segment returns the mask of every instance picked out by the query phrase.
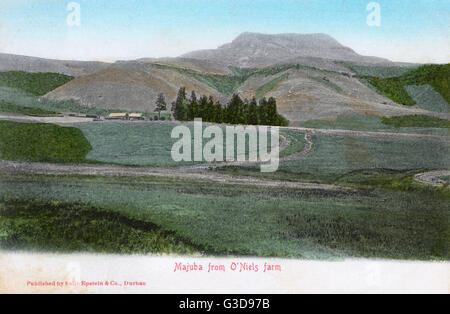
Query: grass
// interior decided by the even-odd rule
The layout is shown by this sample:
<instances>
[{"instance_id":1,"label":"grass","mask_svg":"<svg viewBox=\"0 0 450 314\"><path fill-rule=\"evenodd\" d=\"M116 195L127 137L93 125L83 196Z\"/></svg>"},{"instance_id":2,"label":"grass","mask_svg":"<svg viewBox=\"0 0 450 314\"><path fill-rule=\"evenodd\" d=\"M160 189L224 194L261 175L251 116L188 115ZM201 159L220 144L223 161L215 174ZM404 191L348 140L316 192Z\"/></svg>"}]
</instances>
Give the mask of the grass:
<instances>
[{"instance_id":1,"label":"grass","mask_svg":"<svg viewBox=\"0 0 450 314\"><path fill-rule=\"evenodd\" d=\"M343 115L339 115L335 121L323 120L310 120L302 123L301 126L305 127L321 129L337 129L354 130L380 132L401 133L411 133L444 136L448 136L448 131L442 128L442 127L446 125L446 120L441 121L441 119L420 115L414 118L416 116L391 117L380 117L372 115L352 114L347 114ZM397 123L400 120L407 120L414 121L414 123L405 124ZM429 122L434 121L434 123Z\"/></svg>"},{"instance_id":2,"label":"grass","mask_svg":"<svg viewBox=\"0 0 450 314\"><path fill-rule=\"evenodd\" d=\"M442 177L439 179L445 182L445 183L450 184L450 176L445 176L447 177Z\"/></svg>"},{"instance_id":3,"label":"grass","mask_svg":"<svg viewBox=\"0 0 450 314\"><path fill-rule=\"evenodd\" d=\"M272 179L295 181L306 181L319 183L334 184L341 176L356 171L373 171L379 169L385 169L391 171L413 171L450 169L449 153L450 145L446 141L414 139L390 139L338 136L314 135L312 139L315 148L311 154L300 159L281 162L279 170L275 173L267 174L262 174L257 167L224 167L221 171L238 175L247 175Z\"/></svg>"},{"instance_id":4,"label":"grass","mask_svg":"<svg viewBox=\"0 0 450 314\"><path fill-rule=\"evenodd\" d=\"M171 153L173 145L180 139L171 139L171 131L179 124L173 123L133 123L109 122L107 123L84 123L79 126L83 133L89 141L93 148L86 157L90 159L105 162L131 165L146 166L174 166L191 165L199 163L186 161L180 162L175 162L172 158ZM193 161L194 145L194 133L192 124L186 124L189 128L191 132L191 156ZM235 140L235 157L237 157L237 140ZM225 132L224 127L222 127L224 137L223 142L226 143ZM246 155L247 157L250 149L246 146ZM268 138L268 146L270 149L270 135ZM205 139L202 144L204 145L209 141Z\"/></svg>"},{"instance_id":5,"label":"grass","mask_svg":"<svg viewBox=\"0 0 450 314\"><path fill-rule=\"evenodd\" d=\"M446 113L450 112L450 106L441 95L433 89L433 87L427 84L422 85L409 85L404 87L408 94L420 108L431 111L435 112Z\"/></svg>"},{"instance_id":6,"label":"grass","mask_svg":"<svg viewBox=\"0 0 450 314\"><path fill-rule=\"evenodd\" d=\"M44 249L60 252L92 252L125 254L172 253L184 254L196 252L196 249L177 238L173 232L164 231L153 223L128 218L118 213L110 212L82 204L71 204L56 202L21 201L17 200L3 203L0 209L0 247L11 250L39 250Z\"/></svg>"},{"instance_id":7,"label":"grass","mask_svg":"<svg viewBox=\"0 0 450 314\"><path fill-rule=\"evenodd\" d=\"M51 111L38 108L29 107L21 106L5 102L0 101L0 112L7 113L11 113L29 115L54 115L59 113L55 111Z\"/></svg>"},{"instance_id":8,"label":"grass","mask_svg":"<svg viewBox=\"0 0 450 314\"><path fill-rule=\"evenodd\" d=\"M86 154L91 150L91 146L79 129L70 127L62 127L50 124L36 124L20 123L5 121L0 121L0 159L7 160L37 162L69 163L76 162L86 162Z\"/></svg>"},{"instance_id":9,"label":"grass","mask_svg":"<svg viewBox=\"0 0 450 314\"><path fill-rule=\"evenodd\" d=\"M287 73L280 76L261 86L257 89L256 94L256 98L261 98L276 87L279 83L285 80L290 76Z\"/></svg>"},{"instance_id":10,"label":"grass","mask_svg":"<svg viewBox=\"0 0 450 314\"><path fill-rule=\"evenodd\" d=\"M396 102L408 106L413 106L417 103L413 100L404 87L411 85L420 85L427 84L433 87L434 90L440 94L447 103L447 106L450 102L450 87L449 83L450 71L450 64L443 65L425 65L410 71L400 76L387 78L371 77L363 77L382 94Z\"/></svg>"},{"instance_id":11,"label":"grass","mask_svg":"<svg viewBox=\"0 0 450 314\"><path fill-rule=\"evenodd\" d=\"M164 237L154 239L146 248L147 236L138 232L137 239L132 232L127 239L129 221L158 226L163 234L169 233L171 239L178 239L205 254L222 255L289 257L312 259L334 259L348 256L422 260L449 260L449 198L443 198L438 190L429 189L410 192L382 189L349 194L332 192L277 189L261 190L256 188L164 179L79 177L19 176L1 176L0 181L0 217L10 230L16 232L14 238L3 231L0 242L2 247L36 247L45 251L52 251L60 247L71 249L74 242L76 250L126 252L131 246L131 252L152 251L152 246L164 247ZM114 241L119 242L117 247L111 246ZM95 235L94 228L100 231ZM37 216L42 222L35 221Z\"/></svg>"},{"instance_id":12,"label":"grass","mask_svg":"<svg viewBox=\"0 0 450 314\"><path fill-rule=\"evenodd\" d=\"M319 77L309 77L312 79L328 87L333 89L338 92L342 92L343 91L341 87L340 87L336 84L327 79L326 79Z\"/></svg>"},{"instance_id":13,"label":"grass","mask_svg":"<svg viewBox=\"0 0 450 314\"><path fill-rule=\"evenodd\" d=\"M390 66L386 67L380 66L369 66L357 65L345 62L337 62L343 65L348 68L359 76L366 76L384 78L388 78L400 76L406 73L419 67L420 66Z\"/></svg>"},{"instance_id":14,"label":"grass","mask_svg":"<svg viewBox=\"0 0 450 314\"><path fill-rule=\"evenodd\" d=\"M290 145L280 152L280 158L284 158L299 152L303 151L303 150L305 146L305 135L302 133L294 131L288 131L284 130L280 132L280 134L290 140Z\"/></svg>"},{"instance_id":15,"label":"grass","mask_svg":"<svg viewBox=\"0 0 450 314\"><path fill-rule=\"evenodd\" d=\"M437 128L441 128L450 129L450 121L448 120L422 115L409 115L407 116L402 116L386 118L386 117L382 119L382 122L387 125L393 126L397 128L404 127L416 127Z\"/></svg>"},{"instance_id":16,"label":"grass","mask_svg":"<svg viewBox=\"0 0 450 314\"><path fill-rule=\"evenodd\" d=\"M36 96L44 95L53 90L65 84L73 79L73 77L61 74L55 73L32 73L20 71L11 71L9 72L0 72L0 86L7 87L16 88Z\"/></svg>"},{"instance_id":17,"label":"grass","mask_svg":"<svg viewBox=\"0 0 450 314\"><path fill-rule=\"evenodd\" d=\"M294 67L293 65L289 65L264 68L258 68L242 69L234 67L229 67L233 74L231 75L202 74L195 71L184 69L166 65L152 64L153 67L170 69L191 77L203 83L225 95L231 95L243 84L250 78L256 76L261 76L265 77L275 75Z\"/></svg>"}]
</instances>

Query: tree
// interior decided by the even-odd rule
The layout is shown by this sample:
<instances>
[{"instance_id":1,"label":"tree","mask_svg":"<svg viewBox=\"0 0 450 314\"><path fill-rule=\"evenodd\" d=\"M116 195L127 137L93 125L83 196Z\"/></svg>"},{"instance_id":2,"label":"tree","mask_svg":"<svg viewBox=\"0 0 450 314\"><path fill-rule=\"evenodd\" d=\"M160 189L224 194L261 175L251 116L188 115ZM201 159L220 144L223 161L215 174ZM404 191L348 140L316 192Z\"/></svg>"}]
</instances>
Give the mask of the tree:
<instances>
[{"instance_id":1,"label":"tree","mask_svg":"<svg viewBox=\"0 0 450 314\"><path fill-rule=\"evenodd\" d=\"M266 112L266 124L271 125L277 125L279 121L278 116L276 101L273 97L270 97L267 103Z\"/></svg>"},{"instance_id":2,"label":"tree","mask_svg":"<svg viewBox=\"0 0 450 314\"><path fill-rule=\"evenodd\" d=\"M156 102L156 107L155 112L158 112L159 116L160 119L161 117L161 111L163 111L167 110L167 106L164 95L163 93L160 93Z\"/></svg>"},{"instance_id":3,"label":"tree","mask_svg":"<svg viewBox=\"0 0 450 314\"><path fill-rule=\"evenodd\" d=\"M213 122L218 123L223 123L224 121L224 110L222 106L218 100L214 106Z\"/></svg>"},{"instance_id":4,"label":"tree","mask_svg":"<svg viewBox=\"0 0 450 314\"><path fill-rule=\"evenodd\" d=\"M214 102L213 96L203 96L198 99L194 91L192 92L189 101L186 100L186 92L185 88L180 88L176 100L172 105L172 109L175 119L182 121L191 121L197 118L201 118L206 122L235 124L258 125L285 126L289 125L289 121L278 113L276 99L272 97L268 99L262 98L259 102L254 98L249 102L246 98L244 101L236 94L233 95L227 106L222 106L219 101Z\"/></svg>"},{"instance_id":5,"label":"tree","mask_svg":"<svg viewBox=\"0 0 450 314\"><path fill-rule=\"evenodd\" d=\"M206 113L205 120L209 122L214 122L214 115L215 111L214 104L214 99L211 95L208 99L208 101L206 109Z\"/></svg>"},{"instance_id":6,"label":"tree","mask_svg":"<svg viewBox=\"0 0 450 314\"><path fill-rule=\"evenodd\" d=\"M198 117L199 110L198 105L198 103L195 91L192 91L191 96L191 98L188 104L187 117L188 120L191 121Z\"/></svg>"},{"instance_id":7,"label":"tree","mask_svg":"<svg viewBox=\"0 0 450 314\"><path fill-rule=\"evenodd\" d=\"M258 106L259 115L259 123L262 125L268 125L267 109L268 103L267 104L267 100L264 96L259 102L259 108Z\"/></svg>"},{"instance_id":8,"label":"tree","mask_svg":"<svg viewBox=\"0 0 450 314\"><path fill-rule=\"evenodd\" d=\"M178 92L176 100L174 106L173 110L173 114L175 119L180 121L184 121L188 119L187 115L187 111L186 90L184 87L181 87Z\"/></svg>"},{"instance_id":9,"label":"tree","mask_svg":"<svg viewBox=\"0 0 450 314\"><path fill-rule=\"evenodd\" d=\"M196 117L200 117L201 118L205 121L207 121L208 111L207 113L208 107L207 109L208 103L208 99L206 95L203 95L200 99L199 101L198 114Z\"/></svg>"},{"instance_id":10,"label":"tree","mask_svg":"<svg viewBox=\"0 0 450 314\"><path fill-rule=\"evenodd\" d=\"M248 111L247 123L250 125L259 125L260 123L259 117L258 106L257 102L255 98L253 98L250 103Z\"/></svg>"},{"instance_id":11,"label":"tree","mask_svg":"<svg viewBox=\"0 0 450 314\"><path fill-rule=\"evenodd\" d=\"M245 123L244 121L245 119L243 115L243 102L241 98L236 94L234 94L231 100L226 109L225 119L224 123L234 124Z\"/></svg>"}]
</instances>

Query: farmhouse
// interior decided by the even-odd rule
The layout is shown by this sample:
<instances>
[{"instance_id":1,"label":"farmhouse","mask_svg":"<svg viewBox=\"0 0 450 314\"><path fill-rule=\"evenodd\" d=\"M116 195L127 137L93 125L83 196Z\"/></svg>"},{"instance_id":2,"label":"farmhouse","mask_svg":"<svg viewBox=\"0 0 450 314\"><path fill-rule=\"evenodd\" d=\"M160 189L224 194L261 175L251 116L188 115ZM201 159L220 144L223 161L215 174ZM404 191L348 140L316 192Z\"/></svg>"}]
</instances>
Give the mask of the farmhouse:
<instances>
[{"instance_id":1,"label":"farmhouse","mask_svg":"<svg viewBox=\"0 0 450 314\"><path fill-rule=\"evenodd\" d=\"M139 113L110 113L106 118L106 119L111 120L144 120L143 114Z\"/></svg>"}]
</instances>

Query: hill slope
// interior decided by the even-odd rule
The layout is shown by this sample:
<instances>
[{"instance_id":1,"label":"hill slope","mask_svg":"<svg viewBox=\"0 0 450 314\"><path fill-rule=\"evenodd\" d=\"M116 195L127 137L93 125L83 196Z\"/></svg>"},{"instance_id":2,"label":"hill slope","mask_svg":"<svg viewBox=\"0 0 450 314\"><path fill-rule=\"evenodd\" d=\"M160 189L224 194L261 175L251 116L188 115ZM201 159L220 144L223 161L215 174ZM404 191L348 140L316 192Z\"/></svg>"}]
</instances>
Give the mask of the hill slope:
<instances>
[{"instance_id":1,"label":"hill slope","mask_svg":"<svg viewBox=\"0 0 450 314\"><path fill-rule=\"evenodd\" d=\"M107 68L89 75L78 77L72 81L56 89L45 96L46 99L63 100L73 99L79 102L82 106L109 109L126 109L145 112L153 112L155 108L155 103L159 93L163 93L170 108L170 102L175 98L179 88L185 86L188 92L194 91L198 94L202 94L211 95L220 100L226 101L225 96L216 90L188 75L182 74L183 69L142 62L122 62L111 65Z\"/></svg>"},{"instance_id":2,"label":"hill slope","mask_svg":"<svg viewBox=\"0 0 450 314\"><path fill-rule=\"evenodd\" d=\"M69 76L77 76L89 74L95 72L108 66L109 64L107 63L91 61L75 61L53 60L34 57L6 54L0 53L0 72L13 71L36 72L48 72L62 74Z\"/></svg>"}]
</instances>

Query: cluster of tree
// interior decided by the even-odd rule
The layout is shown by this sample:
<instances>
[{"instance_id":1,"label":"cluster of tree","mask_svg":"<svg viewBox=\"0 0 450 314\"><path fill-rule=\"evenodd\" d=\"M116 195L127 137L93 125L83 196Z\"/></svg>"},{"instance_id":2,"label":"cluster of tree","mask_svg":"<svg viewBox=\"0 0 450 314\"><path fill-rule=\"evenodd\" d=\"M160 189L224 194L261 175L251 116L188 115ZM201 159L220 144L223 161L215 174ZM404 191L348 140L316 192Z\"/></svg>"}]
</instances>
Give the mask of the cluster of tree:
<instances>
[{"instance_id":1,"label":"cluster of tree","mask_svg":"<svg viewBox=\"0 0 450 314\"><path fill-rule=\"evenodd\" d=\"M246 100L242 100L239 96L235 94L226 106L222 106L217 100L216 103L211 95L210 97L204 96L198 98L193 90L189 99L187 97L185 88L180 88L176 99L172 106L172 111L175 119L181 121L192 121L196 118L201 118L206 122L233 124L256 125L287 126L289 122L277 112L277 107L276 100L272 97L268 99L262 98L259 102L254 98L250 101Z\"/></svg>"}]
</instances>

